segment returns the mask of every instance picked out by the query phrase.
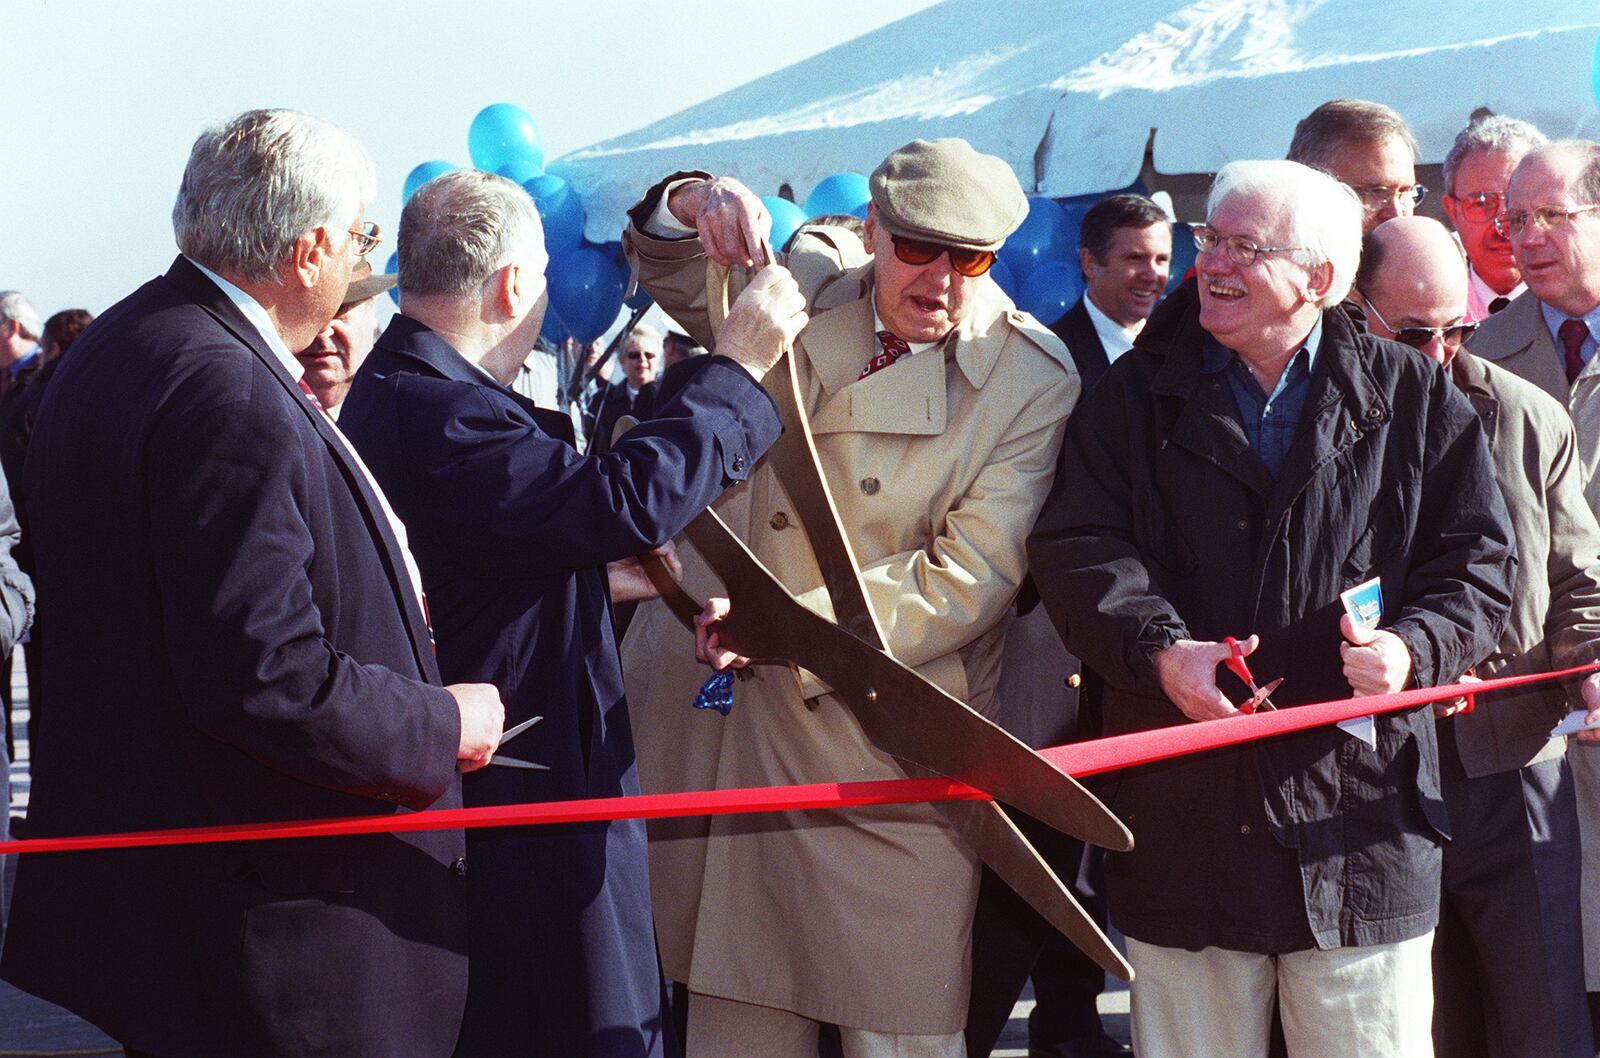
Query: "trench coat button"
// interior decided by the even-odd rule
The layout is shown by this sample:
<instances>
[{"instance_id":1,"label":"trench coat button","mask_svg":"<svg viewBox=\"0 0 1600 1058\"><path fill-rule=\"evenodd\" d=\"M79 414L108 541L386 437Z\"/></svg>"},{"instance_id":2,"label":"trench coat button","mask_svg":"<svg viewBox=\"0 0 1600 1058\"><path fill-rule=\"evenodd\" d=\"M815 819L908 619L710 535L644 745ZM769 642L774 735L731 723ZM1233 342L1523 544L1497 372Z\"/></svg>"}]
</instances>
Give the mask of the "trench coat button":
<instances>
[{"instance_id":1,"label":"trench coat button","mask_svg":"<svg viewBox=\"0 0 1600 1058\"><path fill-rule=\"evenodd\" d=\"M1250 828L1247 824L1245 825L1241 825L1240 830L1241 835L1248 835L1250 832Z\"/></svg>"},{"instance_id":2,"label":"trench coat button","mask_svg":"<svg viewBox=\"0 0 1600 1058\"><path fill-rule=\"evenodd\" d=\"M464 877L467 872L467 863L465 857L458 857L451 865L450 869L457 877Z\"/></svg>"},{"instance_id":3,"label":"trench coat button","mask_svg":"<svg viewBox=\"0 0 1600 1058\"><path fill-rule=\"evenodd\" d=\"M790 523L787 514L782 511L778 511L770 517L769 524L773 530L781 530L787 527Z\"/></svg>"},{"instance_id":4,"label":"trench coat button","mask_svg":"<svg viewBox=\"0 0 1600 1058\"><path fill-rule=\"evenodd\" d=\"M1081 683L1081 678L1080 674L1074 673L1065 678L1065 685L1070 688L1078 688Z\"/></svg>"},{"instance_id":5,"label":"trench coat button","mask_svg":"<svg viewBox=\"0 0 1600 1058\"><path fill-rule=\"evenodd\" d=\"M1366 415L1368 420L1376 422L1382 418L1382 413L1381 409L1375 407L1367 410Z\"/></svg>"},{"instance_id":6,"label":"trench coat button","mask_svg":"<svg viewBox=\"0 0 1600 1058\"><path fill-rule=\"evenodd\" d=\"M741 473L744 472L748 464L746 457L742 454L736 454L733 459L732 464L734 470Z\"/></svg>"},{"instance_id":7,"label":"trench coat button","mask_svg":"<svg viewBox=\"0 0 1600 1058\"><path fill-rule=\"evenodd\" d=\"M870 496L874 495L879 491L880 483L876 477L869 476L861 480L860 485L861 491L866 495Z\"/></svg>"}]
</instances>

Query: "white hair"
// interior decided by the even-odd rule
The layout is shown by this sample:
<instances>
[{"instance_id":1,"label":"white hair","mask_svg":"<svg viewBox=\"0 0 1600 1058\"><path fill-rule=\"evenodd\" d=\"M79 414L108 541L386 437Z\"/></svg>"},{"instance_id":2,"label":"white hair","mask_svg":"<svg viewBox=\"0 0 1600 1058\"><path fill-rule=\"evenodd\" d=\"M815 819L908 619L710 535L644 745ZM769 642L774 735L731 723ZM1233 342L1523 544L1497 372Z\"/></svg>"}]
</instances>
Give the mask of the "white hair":
<instances>
[{"instance_id":1,"label":"white hair","mask_svg":"<svg viewBox=\"0 0 1600 1058\"><path fill-rule=\"evenodd\" d=\"M664 334L661 330L648 323L641 322L630 331L624 345L632 344L639 348L651 348L659 353L663 351L665 342Z\"/></svg>"},{"instance_id":2,"label":"white hair","mask_svg":"<svg viewBox=\"0 0 1600 1058\"><path fill-rule=\"evenodd\" d=\"M1293 256L1311 267L1327 262L1333 265L1333 280L1327 293L1318 303L1318 309L1328 309L1342 302L1350 291L1359 264L1364 211L1359 199L1349 187L1323 171L1289 160L1233 161L1219 171L1209 192L1206 213L1210 218L1230 196L1244 194L1284 204L1290 217L1289 243L1298 248Z\"/></svg>"},{"instance_id":3,"label":"white hair","mask_svg":"<svg viewBox=\"0 0 1600 1058\"><path fill-rule=\"evenodd\" d=\"M0 291L0 322L16 321L26 336L38 342L42 334L43 325L40 315L25 295L18 291Z\"/></svg>"},{"instance_id":4,"label":"white hair","mask_svg":"<svg viewBox=\"0 0 1600 1058\"><path fill-rule=\"evenodd\" d=\"M373 163L365 148L349 134L320 118L290 110L252 110L203 132L191 150L172 215L178 248L206 268L263 283L277 281L297 239L310 228L331 227L330 244L343 247L346 228L375 196L376 181Z\"/></svg>"},{"instance_id":5,"label":"white hair","mask_svg":"<svg viewBox=\"0 0 1600 1058\"><path fill-rule=\"evenodd\" d=\"M441 175L421 186L404 207L399 226L399 286L403 296L458 295L476 293L489 278L520 255L544 256L542 223L531 198L523 188L507 178L473 169L460 169Z\"/></svg>"}]
</instances>

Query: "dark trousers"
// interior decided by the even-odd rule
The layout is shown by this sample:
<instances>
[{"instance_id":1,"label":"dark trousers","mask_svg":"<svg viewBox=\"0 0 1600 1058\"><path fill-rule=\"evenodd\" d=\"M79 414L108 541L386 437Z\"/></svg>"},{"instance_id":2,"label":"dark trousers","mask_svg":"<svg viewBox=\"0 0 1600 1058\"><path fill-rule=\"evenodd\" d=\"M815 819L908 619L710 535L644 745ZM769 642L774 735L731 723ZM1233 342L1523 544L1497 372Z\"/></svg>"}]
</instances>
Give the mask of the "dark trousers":
<instances>
[{"instance_id":1,"label":"dark trousers","mask_svg":"<svg viewBox=\"0 0 1600 1058\"><path fill-rule=\"evenodd\" d=\"M1030 1047L1043 1048L1103 1032L1096 1001L1104 986L1104 971L1078 949L985 866L973 926L972 955L972 985L966 1039L969 1058L985 1058L992 1051L1029 976L1033 978L1036 1005L1029 1022ZM1063 835L1023 814L1012 813L1020 828L1104 930L1107 918L1101 884L1090 882L1102 854L1093 848L1085 864L1084 843Z\"/></svg>"},{"instance_id":2,"label":"dark trousers","mask_svg":"<svg viewBox=\"0 0 1600 1058\"><path fill-rule=\"evenodd\" d=\"M1591 1058L1595 1053L1584 989L1584 955L1579 905L1581 868L1577 813L1571 774L1564 756L1510 772L1469 779L1461 765L1451 722L1440 723L1441 772L1453 839L1444 849L1441 918L1434 946L1435 998L1434 1034L1437 1058L1540 1056L1544 1058Z\"/></svg>"}]
</instances>

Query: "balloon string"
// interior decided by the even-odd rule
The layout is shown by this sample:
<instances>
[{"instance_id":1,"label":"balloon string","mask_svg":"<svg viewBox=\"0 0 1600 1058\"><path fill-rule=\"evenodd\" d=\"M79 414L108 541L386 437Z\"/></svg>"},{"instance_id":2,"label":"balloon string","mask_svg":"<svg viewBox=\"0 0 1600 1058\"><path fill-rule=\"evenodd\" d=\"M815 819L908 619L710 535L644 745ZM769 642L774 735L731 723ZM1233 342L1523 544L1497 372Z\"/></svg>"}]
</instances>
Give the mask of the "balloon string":
<instances>
[{"instance_id":1,"label":"balloon string","mask_svg":"<svg viewBox=\"0 0 1600 1058\"><path fill-rule=\"evenodd\" d=\"M670 793L411 812L389 815L204 827L81 836L35 838L0 842L0 854L158 847L244 841L513 826L845 808L918 802L986 800L985 792L954 779L933 777ZM1321 726L1347 719L1415 707L1472 694L1479 695L1600 670L1600 662L1561 670L1334 701L1124 734L1039 751L1069 776L1083 777Z\"/></svg>"}]
</instances>

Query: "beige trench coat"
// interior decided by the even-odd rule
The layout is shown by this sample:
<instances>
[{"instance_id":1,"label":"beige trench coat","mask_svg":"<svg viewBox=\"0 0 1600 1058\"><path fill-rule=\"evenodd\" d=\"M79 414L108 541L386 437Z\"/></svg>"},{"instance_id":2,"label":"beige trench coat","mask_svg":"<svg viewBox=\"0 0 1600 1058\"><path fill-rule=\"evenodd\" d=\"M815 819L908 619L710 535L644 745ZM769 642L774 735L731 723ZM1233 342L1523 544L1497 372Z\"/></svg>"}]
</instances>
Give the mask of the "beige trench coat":
<instances>
[{"instance_id":1,"label":"beige trench coat","mask_svg":"<svg viewBox=\"0 0 1600 1058\"><path fill-rule=\"evenodd\" d=\"M1483 320L1467 351L1538 386L1568 408L1575 427L1585 497L1592 513L1600 516L1600 387L1600 355L1590 360L1570 385L1565 374L1564 357L1543 317L1541 302L1529 291L1514 299L1503 311ZM1582 853L1582 887L1585 894L1600 890L1600 745L1582 743L1572 739L1566 747L1577 797ZM1583 905L1586 988L1590 991L1600 991L1600 900L1589 899Z\"/></svg>"},{"instance_id":2,"label":"beige trench coat","mask_svg":"<svg viewBox=\"0 0 1600 1058\"><path fill-rule=\"evenodd\" d=\"M790 256L813 314L795 349L796 364L827 477L892 653L991 717L1005 617L1024 574L1024 542L1052 481L1067 415L1080 393L1078 379L1062 344L986 281L959 331L939 346L857 381L874 347L870 263L850 269L847 237L813 239ZM970 930L979 866L940 807L915 805L842 811L679 820L652 827L651 872L658 935L666 972L699 992L785 1009L810 1018L884 1032L932 1034L962 1030L968 1001ZM764 666L737 683L729 717L689 707L708 670L694 662L692 638L658 602L639 608L622 650L643 786L658 791L895 778L907 770L871 746L846 708L809 676ZM815 608L832 616L814 556L775 475L759 464L748 481L726 493L715 508L780 579ZM634 229L624 239L642 282L666 312L710 348L704 306L704 260L697 240L661 241ZM698 556L680 543L689 587L703 597L717 586ZM634 211L653 210L659 187Z\"/></svg>"}]
</instances>

